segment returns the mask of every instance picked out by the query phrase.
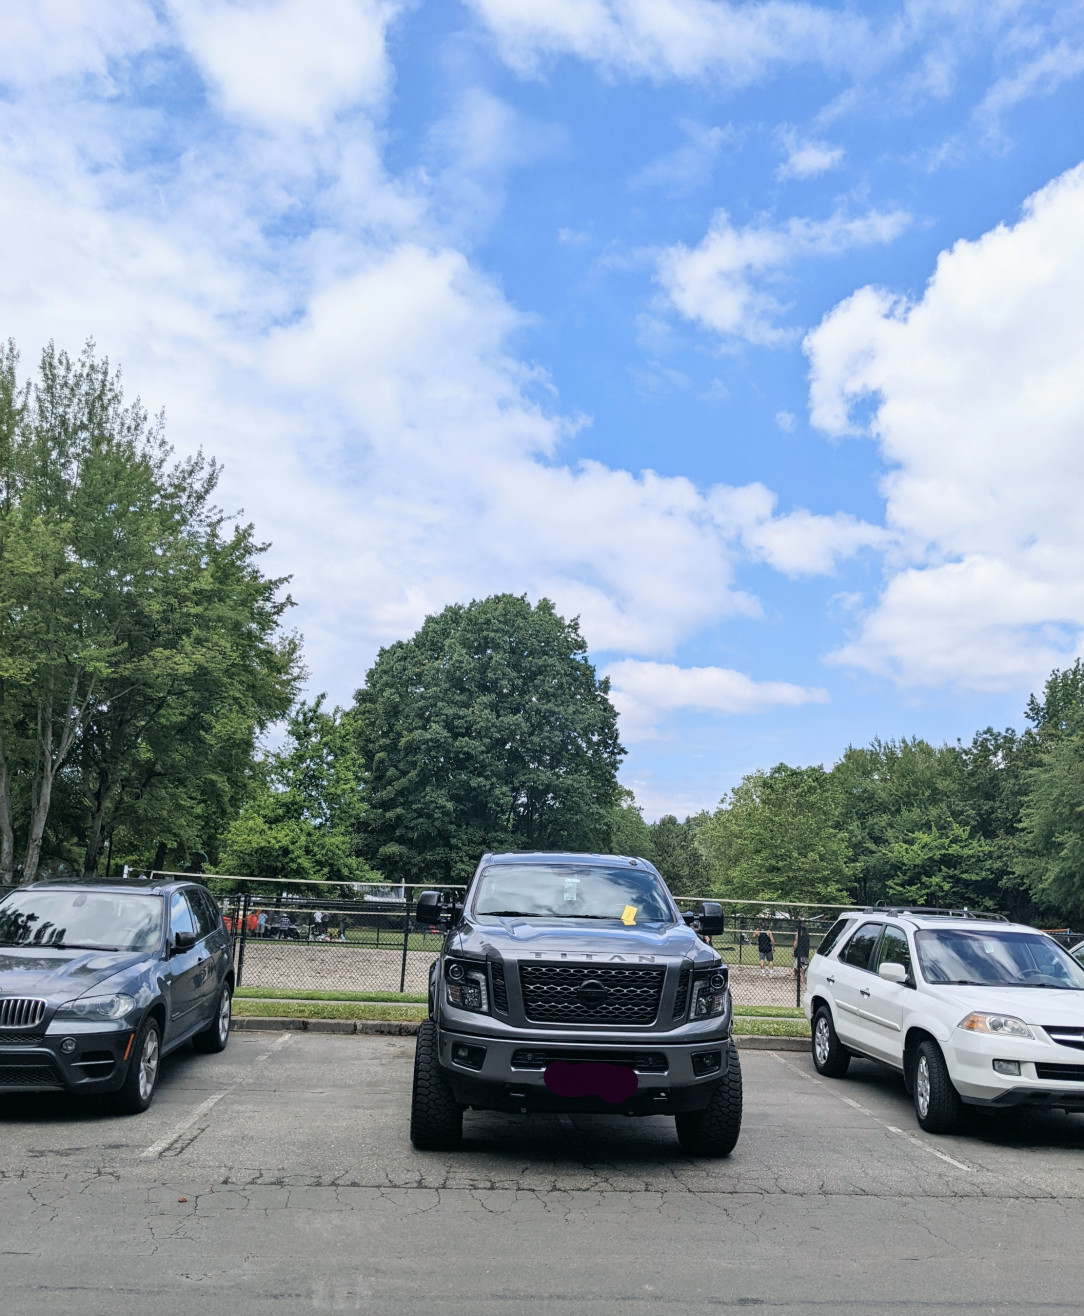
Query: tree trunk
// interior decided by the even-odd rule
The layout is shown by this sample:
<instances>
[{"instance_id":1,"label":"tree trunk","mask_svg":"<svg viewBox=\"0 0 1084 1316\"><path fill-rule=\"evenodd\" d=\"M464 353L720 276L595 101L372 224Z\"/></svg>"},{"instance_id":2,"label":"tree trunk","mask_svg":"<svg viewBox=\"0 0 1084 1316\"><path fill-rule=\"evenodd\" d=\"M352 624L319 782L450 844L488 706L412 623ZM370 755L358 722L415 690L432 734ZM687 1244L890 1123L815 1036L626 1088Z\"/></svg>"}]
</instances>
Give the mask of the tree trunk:
<instances>
[{"instance_id":1,"label":"tree trunk","mask_svg":"<svg viewBox=\"0 0 1084 1316\"><path fill-rule=\"evenodd\" d=\"M14 883L14 840L12 812L10 778L7 763L3 729L4 701L4 683L0 678L0 885L9 885Z\"/></svg>"},{"instance_id":2,"label":"tree trunk","mask_svg":"<svg viewBox=\"0 0 1084 1316\"><path fill-rule=\"evenodd\" d=\"M163 871L166 858L167 844L163 841L159 841L156 850L154 858L152 862L152 871L158 872Z\"/></svg>"},{"instance_id":3,"label":"tree trunk","mask_svg":"<svg viewBox=\"0 0 1084 1316\"><path fill-rule=\"evenodd\" d=\"M104 819L109 792L108 781L104 774L100 776L95 792L84 791L84 796L91 809L91 819L84 859L84 877L97 875L100 857L104 849Z\"/></svg>"},{"instance_id":4,"label":"tree trunk","mask_svg":"<svg viewBox=\"0 0 1084 1316\"><path fill-rule=\"evenodd\" d=\"M46 699L39 703L37 725L37 746L40 771L31 803L31 819L22 878L23 883L30 883L36 880L41 854L42 842L51 802L52 787L57 773L63 764L87 715L93 693L93 680L90 684L85 698L79 706L75 704L81 673L77 671L73 679L65 711L65 723L55 755L53 749L54 680L50 677Z\"/></svg>"}]
</instances>

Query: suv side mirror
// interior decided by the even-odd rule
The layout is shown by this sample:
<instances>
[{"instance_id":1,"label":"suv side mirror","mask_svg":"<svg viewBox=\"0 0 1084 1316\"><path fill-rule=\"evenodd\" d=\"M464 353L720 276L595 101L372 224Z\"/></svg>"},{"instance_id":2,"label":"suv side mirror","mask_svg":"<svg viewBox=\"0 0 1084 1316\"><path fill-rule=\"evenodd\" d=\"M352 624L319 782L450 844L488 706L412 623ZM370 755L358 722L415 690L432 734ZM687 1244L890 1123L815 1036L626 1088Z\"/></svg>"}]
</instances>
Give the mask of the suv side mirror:
<instances>
[{"instance_id":1,"label":"suv side mirror","mask_svg":"<svg viewBox=\"0 0 1084 1316\"><path fill-rule=\"evenodd\" d=\"M878 975L884 980L901 985L906 983L908 976L907 968L902 964L894 962L883 962L878 969Z\"/></svg>"},{"instance_id":2,"label":"suv side mirror","mask_svg":"<svg viewBox=\"0 0 1084 1316\"><path fill-rule=\"evenodd\" d=\"M702 905L702 911L699 917L699 930L702 935L707 936L721 935L724 930L724 917L721 903L706 900Z\"/></svg>"},{"instance_id":3,"label":"suv side mirror","mask_svg":"<svg viewBox=\"0 0 1084 1316\"><path fill-rule=\"evenodd\" d=\"M440 924L444 910L440 892L434 891L427 891L420 894L416 902L415 921L426 926L436 926Z\"/></svg>"},{"instance_id":4,"label":"suv side mirror","mask_svg":"<svg viewBox=\"0 0 1084 1316\"><path fill-rule=\"evenodd\" d=\"M173 939L172 948L174 953L181 953L190 949L196 945L197 938L194 932L179 931L174 934Z\"/></svg>"}]
</instances>

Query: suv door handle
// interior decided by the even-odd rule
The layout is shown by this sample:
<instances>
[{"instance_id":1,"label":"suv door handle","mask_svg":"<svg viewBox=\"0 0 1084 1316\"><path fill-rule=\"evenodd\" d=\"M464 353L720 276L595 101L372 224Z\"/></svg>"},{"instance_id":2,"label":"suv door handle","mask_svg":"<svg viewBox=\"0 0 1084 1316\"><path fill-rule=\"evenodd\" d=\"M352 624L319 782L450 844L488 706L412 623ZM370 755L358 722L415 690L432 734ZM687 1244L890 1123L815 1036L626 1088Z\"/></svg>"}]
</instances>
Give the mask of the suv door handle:
<instances>
[{"instance_id":1,"label":"suv door handle","mask_svg":"<svg viewBox=\"0 0 1084 1316\"><path fill-rule=\"evenodd\" d=\"M834 985L835 980L833 976L826 976L826 982L830 984Z\"/></svg>"},{"instance_id":2,"label":"suv door handle","mask_svg":"<svg viewBox=\"0 0 1084 1316\"><path fill-rule=\"evenodd\" d=\"M860 994L865 997L870 997L870 991L866 989L860 989Z\"/></svg>"}]
</instances>

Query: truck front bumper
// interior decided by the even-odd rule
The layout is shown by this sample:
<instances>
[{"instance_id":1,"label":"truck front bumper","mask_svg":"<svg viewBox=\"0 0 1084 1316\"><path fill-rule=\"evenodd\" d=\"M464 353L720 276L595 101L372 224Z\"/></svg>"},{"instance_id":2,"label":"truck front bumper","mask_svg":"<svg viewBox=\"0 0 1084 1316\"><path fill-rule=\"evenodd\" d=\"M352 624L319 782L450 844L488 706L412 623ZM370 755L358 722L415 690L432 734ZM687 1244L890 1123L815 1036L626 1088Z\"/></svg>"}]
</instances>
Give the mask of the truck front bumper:
<instances>
[{"instance_id":1,"label":"truck front bumper","mask_svg":"<svg viewBox=\"0 0 1084 1316\"><path fill-rule=\"evenodd\" d=\"M663 1041L656 1035L623 1041L573 1041L558 1037L509 1039L439 1028L439 1062L449 1078L456 1101L473 1108L514 1112L543 1111L644 1115L705 1109L718 1081L737 1060L730 1034L678 1044ZM637 1077L637 1089L633 1096L615 1104L598 1097L564 1097L546 1087L545 1069L557 1060L574 1063L600 1062L632 1068Z\"/></svg>"}]
</instances>

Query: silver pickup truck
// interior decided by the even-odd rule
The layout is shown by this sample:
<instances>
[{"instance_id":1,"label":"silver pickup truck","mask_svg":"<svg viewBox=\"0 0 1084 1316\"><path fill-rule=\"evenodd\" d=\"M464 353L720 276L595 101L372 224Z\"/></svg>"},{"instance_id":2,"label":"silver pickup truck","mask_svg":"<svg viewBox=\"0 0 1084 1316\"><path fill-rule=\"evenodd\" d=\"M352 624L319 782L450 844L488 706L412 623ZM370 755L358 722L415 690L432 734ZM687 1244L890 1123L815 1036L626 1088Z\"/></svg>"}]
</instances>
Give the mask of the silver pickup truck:
<instances>
[{"instance_id":1,"label":"silver pickup truck","mask_svg":"<svg viewBox=\"0 0 1084 1316\"><path fill-rule=\"evenodd\" d=\"M418 897L416 921L447 928L440 955L429 973L429 1016L417 1034L410 1137L418 1150L448 1150L460 1145L464 1109L675 1116L678 1137L684 1150L701 1156L726 1156L735 1147L741 1126L742 1082L738 1056L731 1037L732 1008L727 967L703 937L722 932L721 906L706 901L698 917L682 915L654 866L640 858L569 853L509 853L484 855L459 909L431 890Z\"/></svg>"}]
</instances>

